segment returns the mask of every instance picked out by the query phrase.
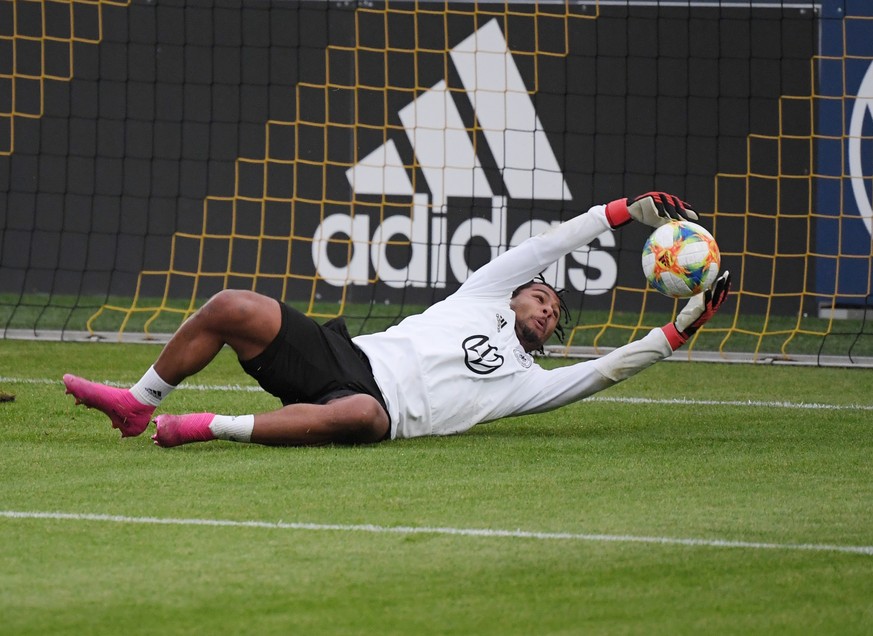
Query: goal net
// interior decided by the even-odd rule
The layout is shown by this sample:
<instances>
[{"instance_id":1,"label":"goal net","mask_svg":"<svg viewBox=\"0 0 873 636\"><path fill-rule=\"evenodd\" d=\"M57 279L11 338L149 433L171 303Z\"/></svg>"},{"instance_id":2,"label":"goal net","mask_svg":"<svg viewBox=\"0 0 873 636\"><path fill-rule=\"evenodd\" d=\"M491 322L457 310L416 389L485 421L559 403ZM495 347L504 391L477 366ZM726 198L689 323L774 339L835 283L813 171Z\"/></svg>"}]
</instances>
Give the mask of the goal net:
<instances>
[{"instance_id":1,"label":"goal net","mask_svg":"<svg viewBox=\"0 0 873 636\"><path fill-rule=\"evenodd\" d=\"M870 317L873 156L873 10L864 3L730 0L452 3L432 1L343 2L274 0L98 0L0 0L0 335L10 337L149 341L165 337L214 293L225 288L251 289L288 302L317 318L345 316L354 334L384 328L452 293L476 268L529 237L603 202L652 190L674 192L693 204L720 244L723 266L734 273L734 294L719 314L682 352L692 358L856 364L873 358ZM639 256L649 229L633 224L575 251L543 273L549 282L566 290L571 316L564 343L553 343L552 353L588 355L625 343L670 320L682 306L646 287Z\"/></svg>"}]
</instances>

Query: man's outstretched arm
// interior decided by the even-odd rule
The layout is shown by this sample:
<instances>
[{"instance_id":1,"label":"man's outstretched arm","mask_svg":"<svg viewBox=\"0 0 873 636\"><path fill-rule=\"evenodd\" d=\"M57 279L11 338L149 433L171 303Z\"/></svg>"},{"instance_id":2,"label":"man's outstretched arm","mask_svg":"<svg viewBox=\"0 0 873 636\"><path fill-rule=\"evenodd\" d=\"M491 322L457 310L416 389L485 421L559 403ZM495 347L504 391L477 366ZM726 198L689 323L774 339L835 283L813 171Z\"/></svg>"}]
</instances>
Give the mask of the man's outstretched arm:
<instances>
[{"instance_id":1,"label":"man's outstretched arm","mask_svg":"<svg viewBox=\"0 0 873 636\"><path fill-rule=\"evenodd\" d=\"M518 414L547 411L585 398L629 378L643 370L668 357L691 338L718 310L726 300L730 289L730 272L724 271L710 289L691 298L674 321L660 328L655 328L642 338L617 348L601 358L541 372L535 395L531 397L531 402Z\"/></svg>"},{"instance_id":2,"label":"man's outstretched arm","mask_svg":"<svg viewBox=\"0 0 873 636\"><path fill-rule=\"evenodd\" d=\"M483 266L469 277L463 287L465 293L490 289L497 293L510 291L527 282L565 255L589 244L604 232L617 229L634 220L652 227L657 227L673 220L697 220L698 216L691 206L674 195L661 192L651 192L632 198L622 198L603 205L595 205L585 212L529 239L503 253L499 257Z\"/></svg>"}]
</instances>

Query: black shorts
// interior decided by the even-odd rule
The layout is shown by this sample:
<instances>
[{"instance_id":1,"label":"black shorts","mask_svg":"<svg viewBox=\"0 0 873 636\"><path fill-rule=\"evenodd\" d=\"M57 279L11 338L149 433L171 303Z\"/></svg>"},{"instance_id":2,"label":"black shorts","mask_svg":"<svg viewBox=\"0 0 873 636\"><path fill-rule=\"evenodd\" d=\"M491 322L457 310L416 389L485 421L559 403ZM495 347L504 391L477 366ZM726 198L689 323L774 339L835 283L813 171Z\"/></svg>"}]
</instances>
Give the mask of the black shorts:
<instances>
[{"instance_id":1,"label":"black shorts","mask_svg":"<svg viewBox=\"0 0 873 636\"><path fill-rule=\"evenodd\" d=\"M352 341L343 319L337 318L321 324L283 303L279 303L282 315L280 331L272 343L257 357L240 362L243 369L258 382L263 389L281 400L283 404L304 403L323 404L342 396L360 393L371 395L387 410L383 397L376 383L367 356Z\"/></svg>"}]
</instances>

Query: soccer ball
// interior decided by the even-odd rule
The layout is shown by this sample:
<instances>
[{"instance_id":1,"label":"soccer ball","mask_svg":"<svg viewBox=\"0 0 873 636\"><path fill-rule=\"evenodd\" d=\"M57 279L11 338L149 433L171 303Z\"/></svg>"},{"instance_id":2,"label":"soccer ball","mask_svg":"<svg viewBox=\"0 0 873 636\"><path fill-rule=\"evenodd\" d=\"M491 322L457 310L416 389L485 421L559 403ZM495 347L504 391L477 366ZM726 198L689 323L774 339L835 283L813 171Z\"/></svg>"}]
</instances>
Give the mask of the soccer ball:
<instances>
[{"instance_id":1,"label":"soccer ball","mask_svg":"<svg viewBox=\"0 0 873 636\"><path fill-rule=\"evenodd\" d=\"M709 288L718 276L720 265L720 254L719 249L712 235L700 225L687 221L673 221L657 228L646 241L642 254L642 263L643 271L650 285L661 293L674 298L685 298L693 296Z\"/></svg>"}]
</instances>

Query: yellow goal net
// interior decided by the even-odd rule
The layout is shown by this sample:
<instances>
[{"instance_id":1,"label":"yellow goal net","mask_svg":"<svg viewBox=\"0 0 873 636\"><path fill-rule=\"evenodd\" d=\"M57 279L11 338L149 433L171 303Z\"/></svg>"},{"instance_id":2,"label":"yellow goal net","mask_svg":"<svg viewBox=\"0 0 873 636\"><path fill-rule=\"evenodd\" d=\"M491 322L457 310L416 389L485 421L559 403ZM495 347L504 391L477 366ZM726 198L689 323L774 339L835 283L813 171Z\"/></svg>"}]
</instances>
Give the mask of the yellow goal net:
<instances>
[{"instance_id":1,"label":"yellow goal net","mask_svg":"<svg viewBox=\"0 0 873 636\"><path fill-rule=\"evenodd\" d=\"M171 332L214 292L230 287L255 290L295 304L316 318L346 316L355 331L382 328L453 292L482 262L595 204L656 189L674 192L692 203L716 238L734 281L731 301L687 348L689 358L704 353L721 360L853 362L873 355L869 326L873 158L873 16L838 13L829 3L637 2L359 2L169 3L0 0L0 152L5 176L0 321L7 335L50 328L124 337ZM646 228L634 227L603 236L545 271L546 280L566 290L572 316L565 341L549 349L555 354L596 353L634 339L669 320L682 307L647 287L638 263ZM44 141L57 131L66 136L66 151Z\"/></svg>"}]
</instances>

